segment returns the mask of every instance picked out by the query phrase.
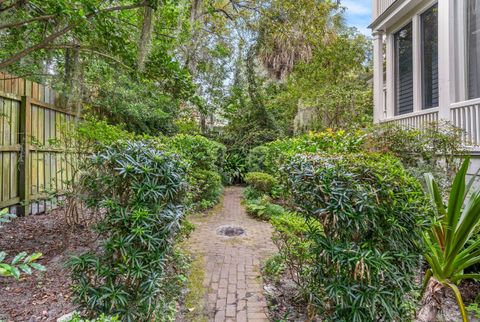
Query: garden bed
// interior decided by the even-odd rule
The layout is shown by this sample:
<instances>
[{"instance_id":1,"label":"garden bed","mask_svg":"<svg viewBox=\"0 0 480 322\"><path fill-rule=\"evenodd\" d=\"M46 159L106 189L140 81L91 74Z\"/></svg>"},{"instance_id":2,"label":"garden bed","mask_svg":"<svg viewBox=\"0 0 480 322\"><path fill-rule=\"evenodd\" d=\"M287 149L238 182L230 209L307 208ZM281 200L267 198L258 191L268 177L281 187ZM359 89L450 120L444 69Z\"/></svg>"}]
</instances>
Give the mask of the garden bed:
<instances>
[{"instance_id":1,"label":"garden bed","mask_svg":"<svg viewBox=\"0 0 480 322\"><path fill-rule=\"evenodd\" d=\"M287 321L298 322L305 321L307 317L305 313L306 303L302 301L295 284L287 274L283 274L278 280L274 280L270 277L264 274L264 279L266 295L269 308L270 318L273 321ZM458 308L453 292L447 288L444 301L443 310L439 315L439 321L446 322L454 322L461 321L461 317ZM460 286L460 290L467 306L474 301L476 297L480 294L480 282L464 281ZM470 321L480 321L472 315Z\"/></svg>"},{"instance_id":2,"label":"garden bed","mask_svg":"<svg viewBox=\"0 0 480 322\"><path fill-rule=\"evenodd\" d=\"M65 227L62 213L59 209L47 214L17 218L2 228L0 242L0 249L11 255L24 251L28 253L43 252L43 257L38 261L46 267L46 272L35 272L30 276L24 274L18 282L12 278L0 278L0 320L13 321L53 321L74 309L71 299L69 271L65 267L65 262L71 254L77 254L85 250L97 241L96 234L88 229L77 229L73 231Z\"/></svg>"}]
</instances>

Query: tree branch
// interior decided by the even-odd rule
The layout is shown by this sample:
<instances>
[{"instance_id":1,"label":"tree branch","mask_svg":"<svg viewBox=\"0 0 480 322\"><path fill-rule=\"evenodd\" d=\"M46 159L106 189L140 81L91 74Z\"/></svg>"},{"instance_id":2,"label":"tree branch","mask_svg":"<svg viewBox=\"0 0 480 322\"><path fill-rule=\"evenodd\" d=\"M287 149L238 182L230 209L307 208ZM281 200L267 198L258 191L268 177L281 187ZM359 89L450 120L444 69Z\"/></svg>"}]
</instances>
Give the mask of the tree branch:
<instances>
[{"instance_id":1,"label":"tree branch","mask_svg":"<svg viewBox=\"0 0 480 322\"><path fill-rule=\"evenodd\" d=\"M125 68L131 70L132 68L121 61L115 57L98 51L90 47L83 47L79 45L75 44L60 44L58 45L49 45L44 47L43 49L51 50L60 49L69 49L78 48L80 51L89 52L96 55L106 58L115 62Z\"/></svg>"},{"instance_id":2,"label":"tree branch","mask_svg":"<svg viewBox=\"0 0 480 322\"><path fill-rule=\"evenodd\" d=\"M15 1L9 5L5 7L2 7L3 1L0 1L0 12L3 12L9 10L18 6L22 4L23 0L18 0L20 1Z\"/></svg>"},{"instance_id":3,"label":"tree branch","mask_svg":"<svg viewBox=\"0 0 480 322\"><path fill-rule=\"evenodd\" d=\"M45 47L50 43L59 37L65 34L74 28L78 24L70 24L65 27L51 34L40 42L17 53L1 62L0 63L0 70L15 63L22 59L22 58L35 51L41 49ZM89 19L101 12L108 12L126 10L142 7L145 5L146 1L142 1L141 3L130 5L124 6L120 6L112 7L100 10L97 10L86 15L86 18Z\"/></svg>"},{"instance_id":4,"label":"tree branch","mask_svg":"<svg viewBox=\"0 0 480 322\"><path fill-rule=\"evenodd\" d=\"M17 28L30 23L37 21L49 20L54 18L58 16L56 15L43 15L45 16L40 16L29 19L23 21L0 25L0 30L4 29L13 28Z\"/></svg>"}]
</instances>

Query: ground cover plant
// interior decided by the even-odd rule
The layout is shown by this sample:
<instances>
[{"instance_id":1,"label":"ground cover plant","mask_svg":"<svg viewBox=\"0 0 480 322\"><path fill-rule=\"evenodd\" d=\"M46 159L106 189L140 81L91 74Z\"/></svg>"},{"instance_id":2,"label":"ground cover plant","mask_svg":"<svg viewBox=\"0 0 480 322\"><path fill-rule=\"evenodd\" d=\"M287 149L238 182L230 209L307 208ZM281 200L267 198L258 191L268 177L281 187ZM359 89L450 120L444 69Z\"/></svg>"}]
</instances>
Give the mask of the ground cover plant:
<instances>
[{"instance_id":1,"label":"ground cover plant","mask_svg":"<svg viewBox=\"0 0 480 322\"><path fill-rule=\"evenodd\" d=\"M96 229L102 238L101 247L73 258L69 264L72 270L74 300L91 316L103 313L110 315L120 315L124 321L148 321L159 315L170 315L172 310L171 295L167 292L175 276L171 276L171 268L179 262L174 247L183 216L183 204L186 188L185 166L175 155L156 149L152 143L147 141L129 142L120 141L104 148L91 158L91 171L81 179L89 194L86 200L88 206L106 211L103 217L97 224Z\"/></svg>"},{"instance_id":2,"label":"ground cover plant","mask_svg":"<svg viewBox=\"0 0 480 322\"><path fill-rule=\"evenodd\" d=\"M38 252L33 253L29 255L24 251L17 254L12 258L10 262L6 262L7 252L0 250L0 276L7 277L12 277L16 279L16 280L20 279L21 274L26 274L30 275L34 270L45 271L45 267L41 264L34 262L42 257L42 253ZM8 223L12 219L16 217L15 215L8 213L8 209L0 210L0 229L2 228L2 224Z\"/></svg>"},{"instance_id":3,"label":"ground cover plant","mask_svg":"<svg viewBox=\"0 0 480 322\"><path fill-rule=\"evenodd\" d=\"M317 314L328 321L363 321L384 318L391 320L402 320L412 318L416 307L413 298L416 289L415 276L419 269L421 254L421 228L427 224L428 205L419 183L405 171L400 162L392 157L373 154L317 155L296 155L283 167L282 174L287 180L286 185L294 206L303 216L317 220L323 229L311 229L308 234L309 251L314 257L308 274L297 274L304 279L302 283L308 295L312 317Z\"/></svg>"}]
</instances>

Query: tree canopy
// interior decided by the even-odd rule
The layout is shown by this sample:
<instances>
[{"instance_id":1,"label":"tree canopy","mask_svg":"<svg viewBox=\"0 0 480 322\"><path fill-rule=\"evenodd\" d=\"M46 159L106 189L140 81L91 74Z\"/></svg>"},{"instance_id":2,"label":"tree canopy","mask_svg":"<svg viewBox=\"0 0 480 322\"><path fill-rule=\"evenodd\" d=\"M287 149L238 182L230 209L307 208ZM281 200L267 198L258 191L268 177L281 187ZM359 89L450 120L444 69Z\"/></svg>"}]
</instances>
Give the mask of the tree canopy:
<instances>
[{"instance_id":1,"label":"tree canopy","mask_svg":"<svg viewBox=\"0 0 480 322\"><path fill-rule=\"evenodd\" d=\"M0 3L0 68L20 77L28 78L53 86L64 94L66 106L96 116L114 124L122 124L131 131L149 134L171 134L191 127L182 125L196 122L204 135L222 134L225 142L247 147L294 133L294 118L300 109L307 108L316 116L304 129L316 129L368 122L371 107L369 43L365 37L344 24L341 1L317 0L85 0L7 0Z\"/></svg>"}]
</instances>

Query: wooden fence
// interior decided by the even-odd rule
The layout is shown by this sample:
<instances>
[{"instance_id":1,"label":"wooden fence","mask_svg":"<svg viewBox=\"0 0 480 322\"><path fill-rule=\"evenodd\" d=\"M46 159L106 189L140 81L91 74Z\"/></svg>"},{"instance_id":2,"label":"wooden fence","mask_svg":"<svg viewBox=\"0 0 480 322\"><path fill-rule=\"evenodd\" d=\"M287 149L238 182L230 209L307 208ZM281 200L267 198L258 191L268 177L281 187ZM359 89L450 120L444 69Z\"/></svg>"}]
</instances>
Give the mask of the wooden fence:
<instances>
[{"instance_id":1,"label":"wooden fence","mask_svg":"<svg viewBox=\"0 0 480 322\"><path fill-rule=\"evenodd\" d=\"M42 212L47 206L47 200L50 196L63 191L67 182L72 179L72 169L73 155L66 150L59 142L63 142L63 135L76 121L75 114L61 107L59 95L49 87L0 72L0 209L7 207L15 208L19 215Z\"/></svg>"}]
</instances>

